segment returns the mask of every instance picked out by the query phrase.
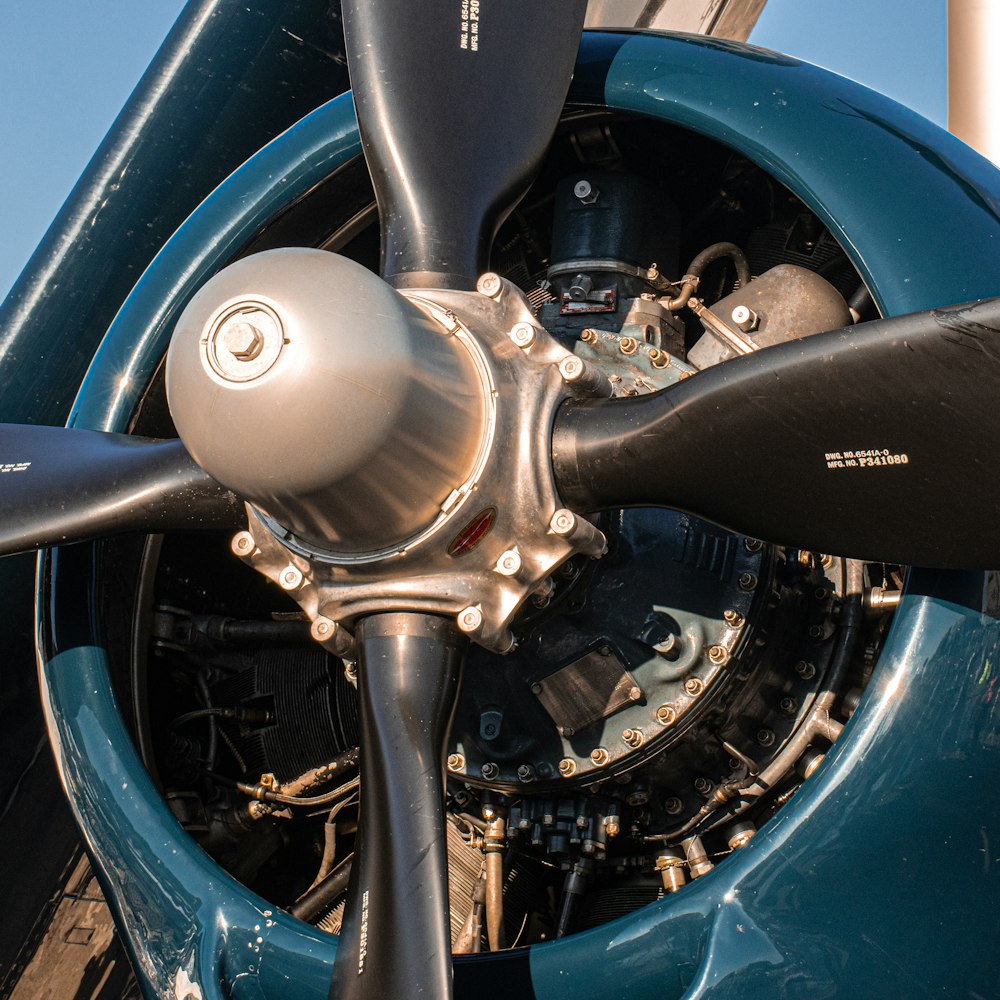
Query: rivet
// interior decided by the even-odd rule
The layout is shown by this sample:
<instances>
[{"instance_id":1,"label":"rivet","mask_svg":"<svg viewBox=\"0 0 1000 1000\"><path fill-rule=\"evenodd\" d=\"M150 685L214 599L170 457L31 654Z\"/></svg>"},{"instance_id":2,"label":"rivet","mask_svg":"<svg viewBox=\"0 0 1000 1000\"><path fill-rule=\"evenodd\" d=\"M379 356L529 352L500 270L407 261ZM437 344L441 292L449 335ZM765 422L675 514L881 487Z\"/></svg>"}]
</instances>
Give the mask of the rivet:
<instances>
[{"instance_id":1,"label":"rivet","mask_svg":"<svg viewBox=\"0 0 1000 1000\"><path fill-rule=\"evenodd\" d=\"M449 771L462 771L465 766L465 759L463 755L459 753L451 753L447 759L447 766Z\"/></svg>"},{"instance_id":2,"label":"rivet","mask_svg":"<svg viewBox=\"0 0 1000 1000\"><path fill-rule=\"evenodd\" d=\"M592 762L596 767L601 767L607 764L611 756L605 747L596 747L591 751L590 756Z\"/></svg>"},{"instance_id":3,"label":"rivet","mask_svg":"<svg viewBox=\"0 0 1000 1000\"><path fill-rule=\"evenodd\" d=\"M675 721L676 715L674 708L668 705L662 705L657 709L656 716L659 723L666 726L671 724Z\"/></svg>"},{"instance_id":4,"label":"rivet","mask_svg":"<svg viewBox=\"0 0 1000 1000\"><path fill-rule=\"evenodd\" d=\"M576 762L570 758L563 758L559 763L559 772L564 777L570 777L576 772L577 768Z\"/></svg>"}]
</instances>

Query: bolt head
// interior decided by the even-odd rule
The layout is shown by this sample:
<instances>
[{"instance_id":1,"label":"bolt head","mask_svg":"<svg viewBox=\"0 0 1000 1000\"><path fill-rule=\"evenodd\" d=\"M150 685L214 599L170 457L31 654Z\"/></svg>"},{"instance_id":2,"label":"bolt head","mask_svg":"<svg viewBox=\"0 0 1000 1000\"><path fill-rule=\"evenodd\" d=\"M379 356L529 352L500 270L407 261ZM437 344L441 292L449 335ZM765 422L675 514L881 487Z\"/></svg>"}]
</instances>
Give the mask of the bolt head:
<instances>
[{"instance_id":1,"label":"bolt head","mask_svg":"<svg viewBox=\"0 0 1000 1000\"><path fill-rule=\"evenodd\" d=\"M664 810L671 815L676 815L682 810L683 806L682 799L675 797L669 797L664 802Z\"/></svg>"},{"instance_id":2,"label":"bolt head","mask_svg":"<svg viewBox=\"0 0 1000 1000\"><path fill-rule=\"evenodd\" d=\"M255 549L255 542L253 536L247 531L241 531L234 536L231 543L231 548L234 554L238 556L246 556L251 554Z\"/></svg>"},{"instance_id":3,"label":"bolt head","mask_svg":"<svg viewBox=\"0 0 1000 1000\"><path fill-rule=\"evenodd\" d=\"M536 338L536 329L529 323L526 322L516 323L509 333L509 336L513 343L520 348L525 349L531 346L534 342Z\"/></svg>"},{"instance_id":4,"label":"bolt head","mask_svg":"<svg viewBox=\"0 0 1000 1000\"><path fill-rule=\"evenodd\" d=\"M743 617L739 612L734 609L727 609L724 613L724 620L730 627L737 628L741 627L744 623Z\"/></svg>"},{"instance_id":5,"label":"bolt head","mask_svg":"<svg viewBox=\"0 0 1000 1000\"><path fill-rule=\"evenodd\" d=\"M699 775L694 782L694 787L697 792L702 795L708 795L712 790L713 786L713 782L707 778Z\"/></svg>"},{"instance_id":6,"label":"bolt head","mask_svg":"<svg viewBox=\"0 0 1000 1000\"><path fill-rule=\"evenodd\" d=\"M619 343L619 349L622 354L627 355L634 354L638 348L638 341L632 337L623 337Z\"/></svg>"},{"instance_id":7,"label":"bolt head","mask_svg":"<svg viewBox=\"0 0 1000 1000\"><path fill-rule=\"evenodd\" d=\"M761 540L749 537L744 538L744 547L748 552L753 553L759 552L763 545Z\"/></svg>"},{"instance_id":8,"label":"bolt head","mask_svg":"<svg viewBox=\"0 0 1000 1000\"><path fill-rule=\"evenodd\" d=\"M582 377L585 369L584 363L582 359L574 355L570 355L562 360L558 366L560 374L565 381L572 382Z\"/></svg>"},{"instance_id":9,"label":"bolt head","mask_svg":"<svg viewBox=\"0 0 1000 1000\"><path fill-rule=\"evenodd\" d=\"M621 737L624 743L631 749L638 749L644 741L643 732L639 729L628 728L622 731Z\"/></svg>"},{"instance_id":10,"label":"bolt head","mask_svg":"<svg viewBox=\"0 0 1000 1000\"><path fill-rule=\"evenodd\" d=\"M487 272L478 279L477 286L477 290L482 294L492 298L497 296L500 292L502 288L502 280L499 275L492 272Z\"/></svg>"},{"instance_id":11,"label":"bolt head","mask_svg":"<svg viewBox=\"0 0 1000 1000\"><path fill-rule=\"evenodd\" d=\"M284 334L281 321L273 309L261 302L248 300L227 307L209 323L203 349L203 362L214 376L233 382L243 382L255 379L267 372L276 362L284 343Z\"/></svg>"},{"instance_id":12,"label":"bolt head","mask_svg":"<svg viewBox=\"0 0 1000 1000\"><path fill-rule=\"evenodd\" d=\"M773 731L766 728L761 728L756 735L756 739L759 745L766 748L772 746L775 741L775 735Z\"/></svg>"},{"instance_id":13,"label":"bolt head","mask_svg":"<svg viewBox=\"0 0 1000 1000\"><path fill-rule=\"evenodd\" d=\"M313 622L310 628L310 632L313 638L319 642L324 642L332 638L338 629L337 623L323 616L319 616Z\"/></svg>"},{"instance_id":14,"label":"bolt head","mask_svg":"<svg viewBox=\"0 0 1000 1000\"><path fill-rule=\"evenodd\" d=\"M786 697L781 699L779 707L784 714L790 715L794 715L797 709L797 703L795 699L790 697Z\"/></svg>"},{"instance_id":15,"label":"bolt head","mask_svg":"<svg viewBox=\"0 0 1000 1000\"><path fill-rule=\"evenodd\" d=\"M798 661L795 666L795 672L802 678L807 680L812 678L815 676L816 670L815 666L811 662L805 661Z\"/></svg>"},{"instance_id":16,"label":"bolt head","mask_svg":"<svg viewBox=\"0 0 1000 1000\"><path fill-rule=\"evenodd\" d=\"M457 622L458 626L463 632L470 633L476 632L481 628L483 621L482 610L475 606L470 606L461 611L457 617Z\"/></svg>"},{"instance_id":17,"label":"bolt head","mask_svg":"<svg viewBox=\"0 0 1000 1000\"><path fill-rule=\"evenodd\" d=\"M297 589L303 584L303 573L295 566L290 564L281 571L279 578L280 587L288 591L292 591Z\"/></svg>"},{"instance_id":18,"label":"bolt head","mask_svg":"<svg viewBox=\"0 0 1000 1000\"><path fill-rule=\"evenodd\" d=\"M560 509L555 512L550 521L549 527L553 533L562 537L566 537L572 533L576 526L577 522L575 514L571 511L567 509Z\"/></svg>"},{"instance_id":19,"label":"bolt head","mask_svg":"<svg viewBox=\"0 0 1000 1000\"><path fill-rule=\"evenodd\" d=\"M642 691L640 687L636 686L632 686L629 690L628 694L630 701L640 701L642 698Z\"/></svg>"},{"instance_id":20,"label":"bolt head","mask_svg":"<svg viewBox=\"0 0 1000 1000\"><path fill-rule=\"evenodd\" d=\"M574 194L578 199L583 200L589 197L592 193L593 188L590 182L586 180L579 180L574 187Z\"/></svg>"},{"instance_id":21,"label":"bolt head","mask_svg":"<svg viewBox=\"0 0 1000 1000\"><path fill-rule=\"evenodd\" d=\"M522 562L518 549L514 548L503 553L499 558L495 566L496 573L506 576L514 576L521 570Z\"/></svg>"},{"instance_id":22,"label":"bolt head","mask_svg":"<svg viewBox=\"0 0 1000 1000\"><path fill-rule=\"evenodd\" d=\"M756 587L758 582L757 578L754 574L747 572L740 574L738 581L738 585L740 589L746 592L753 591Z\"/></svg>"}]
</instances>

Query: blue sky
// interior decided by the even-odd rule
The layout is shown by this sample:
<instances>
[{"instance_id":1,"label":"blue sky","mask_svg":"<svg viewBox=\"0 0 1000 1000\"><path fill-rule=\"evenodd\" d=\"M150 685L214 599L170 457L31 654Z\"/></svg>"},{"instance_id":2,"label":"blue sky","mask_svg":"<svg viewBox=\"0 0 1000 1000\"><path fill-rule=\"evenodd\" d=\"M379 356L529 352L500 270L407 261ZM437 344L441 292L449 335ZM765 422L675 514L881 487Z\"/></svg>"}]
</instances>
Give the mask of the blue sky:
<instances>
[{"instance_id":1,"label":"blue sky","mask_svg":"<svg viewBox=\"0 0 1000 1000\"><path fill-rule=\"evenodd\" d=\"M0 175L0 298L8 291L185 3L180 0L0 0ZM769 0L750 41L804 58L878 89L943 125L946 117L945 0Z\"/></svg>"}]
</instances>

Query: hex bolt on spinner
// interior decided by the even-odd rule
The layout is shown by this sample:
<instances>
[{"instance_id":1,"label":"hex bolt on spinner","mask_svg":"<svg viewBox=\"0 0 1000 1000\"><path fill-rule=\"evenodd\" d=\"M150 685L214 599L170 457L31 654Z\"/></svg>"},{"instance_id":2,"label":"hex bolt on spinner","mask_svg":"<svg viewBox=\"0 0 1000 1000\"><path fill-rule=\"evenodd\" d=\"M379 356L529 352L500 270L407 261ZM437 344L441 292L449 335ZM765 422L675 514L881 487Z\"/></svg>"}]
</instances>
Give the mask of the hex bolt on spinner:
<instances>
[{"instance_id":1,"label":"hex bolt on spinner","mask_svg":"<svg viewBox=\"0 0 1000 1000\"><path fill-rule=\"evenodd\" d=\"M284 343L284 331L280 320L273 309L261 302L248 300L228 307L208 324L208 331L204 339L203 361L213 373L228 382L245 382L258 378L269 370L277 360Z\"/></svg>"}]
</instances>

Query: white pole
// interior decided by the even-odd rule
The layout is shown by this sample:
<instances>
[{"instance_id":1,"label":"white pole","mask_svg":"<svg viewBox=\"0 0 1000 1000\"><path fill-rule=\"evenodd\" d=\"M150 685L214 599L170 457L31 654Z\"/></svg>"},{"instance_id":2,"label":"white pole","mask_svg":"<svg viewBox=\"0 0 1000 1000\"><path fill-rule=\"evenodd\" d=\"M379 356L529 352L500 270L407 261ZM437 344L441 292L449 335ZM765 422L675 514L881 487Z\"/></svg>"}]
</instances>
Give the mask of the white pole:
<instances>
[{"instance_id":1,"label":"white pole","mask_svg":"<svg viewBox=\"0 0 1000 1000\"><path fill-rule=\"evenodd\" d=\"M951 132L1000 166L1000 0L948 0L948 127Z\"/></svg>"}]
</instances>

